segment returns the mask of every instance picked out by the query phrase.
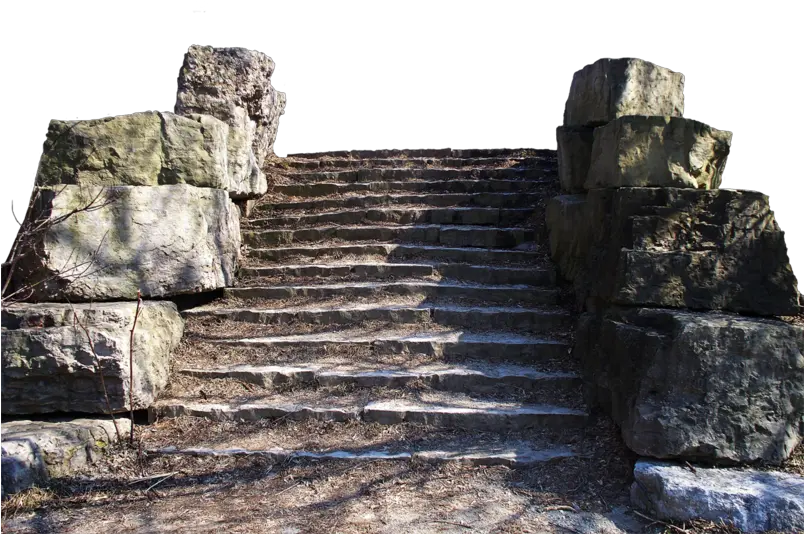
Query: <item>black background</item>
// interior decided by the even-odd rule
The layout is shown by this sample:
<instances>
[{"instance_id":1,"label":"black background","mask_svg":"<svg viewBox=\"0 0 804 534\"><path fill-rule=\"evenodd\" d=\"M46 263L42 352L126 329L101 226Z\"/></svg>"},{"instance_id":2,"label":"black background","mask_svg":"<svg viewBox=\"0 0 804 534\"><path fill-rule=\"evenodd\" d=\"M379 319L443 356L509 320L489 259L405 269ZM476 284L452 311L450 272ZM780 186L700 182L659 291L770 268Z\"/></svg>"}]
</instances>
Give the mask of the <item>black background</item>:
<instances>
[{"instance_id":1,"label":"black background","mask_svg":"<svg viewBox=\"0 0 804 534\"><path fill-rule=\"evenodd\" d=\"M571 72L601 56L565 55L542 47L502 46L482 51L459 49L394 50L376 46L310 46L303 42L290 43L250 40L210 42L206 44L269 48L272 56L279 56L279 71L274 74L274 86L288 91L288 118L280 122L279 150L283 153L398 146L475 146L528 145L554 146L554 130L560 122ZM24 69L30 82L22 94L28 137L23 141L36 167L49 118L84 119L97 112L133 112L147 110L171 110L175 101L176 77L187 43L182 40L100 44L66 40L42 48L46 51L32 54ZM690 53L656 56L656 63L673 64L675 69L687 73L689 118L706 121L717 127L740 129L751 154L744 154L743 161L757 160L766 149L750 126L752 111L747 104L758 83L736 59ZM738 164L736 142L729 159L726 180L737 187L757 189L769 194L792 254L793 268L799 274L802 255L794 249L794 212L798 198L794 185L773 183L773 177L752 175ZM9 191L13 203L21 203L29 181L21 180L18 191ZM9 239L13 239L14 225L9 225ZM613 49L608 56L627 52Z\"/></svg>"}]
</instances>

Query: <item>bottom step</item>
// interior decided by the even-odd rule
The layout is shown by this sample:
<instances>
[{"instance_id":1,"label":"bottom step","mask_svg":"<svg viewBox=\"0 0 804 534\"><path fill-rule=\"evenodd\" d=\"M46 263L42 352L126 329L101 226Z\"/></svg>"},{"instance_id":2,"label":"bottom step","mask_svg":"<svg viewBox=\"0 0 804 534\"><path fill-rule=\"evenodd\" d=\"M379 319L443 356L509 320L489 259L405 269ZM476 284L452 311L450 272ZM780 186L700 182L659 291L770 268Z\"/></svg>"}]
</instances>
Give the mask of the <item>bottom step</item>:
<instances>
[{"instance_id":1,"label":"bottom step","mask_svg":"<svg viewBox=\"0 0 804 534\"><path fill-rule=\"evenodd\" d=\"M507 447L478 450L441 450L437 449L395 452L380 450L351 451L341 450L318 452L277 448L258 450L235 448L218 449L197 447L181 449L174 446L145 450L146 454L153 455L216 456L257 456L265 458L274 463L282 463L296 459L369 461L386 460L403 460L435 463L440 462L453 462L474 465L503 465L511 467L522 467L564 458L581 456L567 447L560 447L539 450L533 449L522 443Z\"/></svg>"}]
</instances>

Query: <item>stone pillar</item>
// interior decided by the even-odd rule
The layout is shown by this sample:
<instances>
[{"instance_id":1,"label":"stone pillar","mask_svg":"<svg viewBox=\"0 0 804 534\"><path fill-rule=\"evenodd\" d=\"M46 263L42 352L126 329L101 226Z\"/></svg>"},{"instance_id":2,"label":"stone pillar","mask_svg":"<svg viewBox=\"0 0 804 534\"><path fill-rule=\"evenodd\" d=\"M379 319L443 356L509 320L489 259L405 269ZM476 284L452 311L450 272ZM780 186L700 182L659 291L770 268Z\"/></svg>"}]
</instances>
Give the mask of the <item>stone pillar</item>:
<instances>
[{"instance_id":1,"label":"stone pillar","mask_svg":"<svg viewBox=\"0 0 804 534\"><path fill-rule=\"evenodd\" d=\"M628 446L640 455L719 463L764 462L773 464L783 461L801 439L800 426L804 410L804 328L777 318L800 313L799 295L784 240L766 196L754 191L719 190L733 135L683 117L683 75L637 59L603 60L576 72L565 109L564 122L557 132L562 190L574 194L552 198L547 208L551 253L562 275L573 282L582 316L577 328L575 352L581 360L588 402L614 417Z\"/></svg>"}]
</instances>

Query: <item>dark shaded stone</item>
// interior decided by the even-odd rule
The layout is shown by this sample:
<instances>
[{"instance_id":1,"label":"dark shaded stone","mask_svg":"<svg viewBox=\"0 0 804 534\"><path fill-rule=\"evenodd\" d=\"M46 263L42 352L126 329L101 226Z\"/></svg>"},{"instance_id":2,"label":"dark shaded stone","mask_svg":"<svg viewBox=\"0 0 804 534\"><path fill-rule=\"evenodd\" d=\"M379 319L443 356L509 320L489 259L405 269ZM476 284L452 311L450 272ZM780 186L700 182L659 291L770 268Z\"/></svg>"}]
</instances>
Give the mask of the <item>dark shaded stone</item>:
<instances>
[{"instance_id":1,"label":"dark shaded stone","mask_svg":"<svg viewBox=\"0 0 804 534\"><path fill-rule=\"evenodd\" d=\"M569 281L574 280L585 273L588 252L591 241L591 233L589 225L590 219L587 213L587 200L586 195L561 195L549 200L546 207L546 223L549 234L551 257L556 264L562 277Z\"/></svg>"},{"instance_id":2,"label":"dark shaded stone","mask_svg":"<svg viewBox=\"0 0 804 534\"><path fill-rule=\"evenodd\" d=\"M581 193L585 191L584 187L589 170L594 139L594 128L579 126L570 127L566 126L559 126L556 131L558 162L558 173L562 191L569 193Z\"/></svg>"}]
</instances>

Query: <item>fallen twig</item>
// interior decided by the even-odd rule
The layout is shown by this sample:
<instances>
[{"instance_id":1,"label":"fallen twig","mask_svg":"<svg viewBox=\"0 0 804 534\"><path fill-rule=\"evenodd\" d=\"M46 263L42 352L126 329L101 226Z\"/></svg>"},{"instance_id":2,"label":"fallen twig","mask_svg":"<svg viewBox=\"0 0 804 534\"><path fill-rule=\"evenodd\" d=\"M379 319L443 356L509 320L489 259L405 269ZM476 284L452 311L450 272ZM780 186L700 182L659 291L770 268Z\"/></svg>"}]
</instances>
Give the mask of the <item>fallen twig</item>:
<instances>
[{"instance_id":1,"label":"fallen twig","mask_svg":"<svg viewBox=\"0 0 804 534\"><path fill-rule=\"evenodd\" d=\"M134 334L142 302L141 291L137 290L137 305L133 325L130 332L130 359L129 363L130 367L129 395L130 413L130 444L133 445L134 441L134 403L133 399L134 377L134 359L133 355L134 349Z\"/></svg>"},{"instance_id":2,"label":"fallen twig","mask_svg":"<svg viewBox=\"0 0 804 534\"><path fill-rule=\"evenodd\" d=\"M450 525L457 526L468 529L473 529L473 527L469 525L462 523L443 520L428 520L425 522L434 523L448 524Z\"/></svg>"},{"instance_id":3,"label":"fallen twig","mask_svg":"<svg viewBox=\"0 0 804 534\"><path fill-rule=\"evenodd\" d=\"M152 490L158 485L162 483L168 479L174 476L177 472L173 472L165 476L164 477L153 484L145 490L145 494Z\"/></svg>"},{"instance_id":4,"label":"fallen twig","mask_svg":"<svg viewBox=\"0 0 804 534\"><path fill-rule=\"evenodd\" d=\"M93 354L96 371L99 376L105 399L106 404L115 429L117 440L120 441L121 437L119 429L112 409L100 364L100 361L95 349L91 336L86 326L82 324L75 310L70 303L74 318L74 323L81 327L85 334L92 353Z\"/></svg>"},{"instance_id":5,"label":"fallen twig","mask_svg":"<svg viewBox=\"0 0 804 534\"><path fill-rule=\"evenodd\" d=\"M667 527L682 533L689 534L689 531L687 530L671 524L643 514L633 509L634 514L642 518L652 522L652 524L660 524Z\"/></svg>"},{"instance_id":6,"label":"fallen twig","mask_svg":"<svg viewBox=\"0 0 804 534\"><path fill-rule=\"evenodd\" d=\"M129 481L126 485L133 485L138 483L156 479L169 476L172 476L179 473L179 471L175 471L175 472L155 474L156 475L145 476Z\"/></svg>"}]
</instances>

